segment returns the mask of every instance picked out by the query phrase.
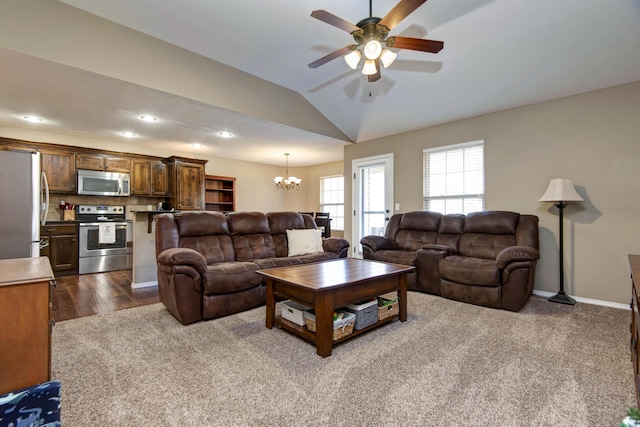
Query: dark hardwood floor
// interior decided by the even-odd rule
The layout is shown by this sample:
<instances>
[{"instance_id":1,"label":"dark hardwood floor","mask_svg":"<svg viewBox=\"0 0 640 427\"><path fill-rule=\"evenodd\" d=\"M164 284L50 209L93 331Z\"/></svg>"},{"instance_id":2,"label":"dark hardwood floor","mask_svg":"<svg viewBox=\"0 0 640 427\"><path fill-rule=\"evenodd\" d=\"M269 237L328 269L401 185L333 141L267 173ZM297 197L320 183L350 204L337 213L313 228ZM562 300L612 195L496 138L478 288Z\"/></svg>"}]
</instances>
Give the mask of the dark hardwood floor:
<instances>
[{"instance_id":1,"label":"dark hardwood floor","mask_svg":"<svg viewBox=\"0 0 640 427\"><path fill-rule=\"evenodd\" d=\"M66 320L98 314L155 303L159 302L158 289L154 287L135 289L131 289L131 269L110 272L56 277L57 286L52 291L52 314L56 322Z\"/></svg>"}]
</instances>

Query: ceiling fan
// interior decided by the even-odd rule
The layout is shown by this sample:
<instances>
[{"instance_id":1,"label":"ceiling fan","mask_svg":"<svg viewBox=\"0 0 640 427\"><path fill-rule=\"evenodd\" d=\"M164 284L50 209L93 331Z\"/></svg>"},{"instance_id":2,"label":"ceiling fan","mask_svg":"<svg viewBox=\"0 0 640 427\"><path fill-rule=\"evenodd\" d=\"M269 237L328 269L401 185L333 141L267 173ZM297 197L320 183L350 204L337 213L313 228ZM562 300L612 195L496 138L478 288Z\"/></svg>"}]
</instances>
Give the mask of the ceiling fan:
<instances>
[{"instance_id":1,"label":"ceiling fan","mask_svg":"<svg viewBox=\"0 0 640 427\"><path fill-rule=\"evenodd\" d=\"M365 59L362 73L366 75L369 82L375 82L381 78L380 63L387 69L395 59L397 54L388 49L382 47L383 42L388 48L414 50L433 53L439 52L444 46L444 42L422 39L397 36L388 36L389 31L420 6L428 0L402 0L382 18L372 17L372 0L369 0L369 17L361 20L355 25L324 10L314 10L310 16L348 32L352 35L357 43L343 47L309 64L309 68L316 68L340 56L344 56L346 62L352 69L356 69L364 53Z\"/></svg>"}]
</instances>

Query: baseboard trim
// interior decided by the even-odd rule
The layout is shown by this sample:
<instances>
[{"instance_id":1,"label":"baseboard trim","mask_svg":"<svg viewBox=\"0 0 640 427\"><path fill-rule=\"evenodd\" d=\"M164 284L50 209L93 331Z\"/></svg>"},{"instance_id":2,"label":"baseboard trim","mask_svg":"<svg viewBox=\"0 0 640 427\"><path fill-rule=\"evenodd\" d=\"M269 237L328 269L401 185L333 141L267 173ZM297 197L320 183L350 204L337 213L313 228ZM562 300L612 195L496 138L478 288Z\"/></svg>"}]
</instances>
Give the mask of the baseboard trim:
<instances>
[{"instance_id":1,"label":"baseboard trim","mask_svg":"<svg viewBox=\"0 0 640 427\"><path fill-rule=\"evenodd\" d=\"M593 299L573 296L574 295L570 295L576 302L597 305L614 308L630 310L629 304L616 303L607 301ZM544 297L551 297L555 295L555 292L550 292L534 290L533 294Z\"/></svg>"},{"instance_id":2,"label":"baseboard trim","mask_svg":"<svg viewBox=\"0 0 640 427\"><path fill-rule=\"evenodd\" d=\"M147 281L149 282L144 282L132 283L131 287L133 288L131 289L136 289L150 287L156 287L158 286L158 282L156 281Z\"/></svg>"}]
</instances>

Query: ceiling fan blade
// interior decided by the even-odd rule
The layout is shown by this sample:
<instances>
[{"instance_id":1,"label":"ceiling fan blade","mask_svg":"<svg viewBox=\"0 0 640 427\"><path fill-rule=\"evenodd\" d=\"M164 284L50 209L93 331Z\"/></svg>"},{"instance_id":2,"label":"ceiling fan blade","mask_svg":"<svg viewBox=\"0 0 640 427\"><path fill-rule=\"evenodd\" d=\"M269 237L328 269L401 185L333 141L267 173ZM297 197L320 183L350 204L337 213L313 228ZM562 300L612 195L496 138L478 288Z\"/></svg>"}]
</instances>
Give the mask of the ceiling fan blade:
<instances>
[{"instance_id":1,"label":"ceiling fan blade","mask_svg":"<svg viewBox=\"0 0 640 427\"><path fill-rule=\"evenodd\" d=\"M383 25L390 29L394 28L394 27L414 11L420 6L428 0L402 0L380 20L379 24Z\"/></svg>"},{"instance_id":2,"label":"ceiling fan blade","mask_svg":"<svg viewBox=\"0 0 640 427\"><path fill-rule=\"evenodd\" d=\"M435 53L439 52L444 47L444 42L440 41L428 40L415 38L396 36L392 36L385 40L387 47L402 49L407 49Z\"/></svg>"},{"instance_id":3,"label":"ceiling fan blade","mask_svg":"<svg viewBox=\"0 0 640 427\"><path fill-rule=\"evenodd\" d=\"M338 57L343 56L350 52L355 45L349 45L337 50L332 52L325 56L309 64L308 63L309 68L316 68Z\"/></svg>"},{"instance_id":4,"label":"ceiling fan blade","mask_svg":"<svg viewBox=\"0 0 640 427\"><path fill-rule=\"evenodd\" d=\"M368 82L373 82L377 81L381 78L380 65L381 67L380 61L379 59L375 59L376 73L372 75L369 75L367 76Z\"/></svg>"},{"instance_id":5,"label":"ceiling fan blade","mask_svg":"<svg viewBox=\"0 0 640 427\"><path fill-rule=\"evenodd\" d=\"M324 10L316 10L311 13L311 16L330 25L334 26L347 32L352 33L353 31L360 30L360 28L353 24Z\"/></svg>"}]
</instances>

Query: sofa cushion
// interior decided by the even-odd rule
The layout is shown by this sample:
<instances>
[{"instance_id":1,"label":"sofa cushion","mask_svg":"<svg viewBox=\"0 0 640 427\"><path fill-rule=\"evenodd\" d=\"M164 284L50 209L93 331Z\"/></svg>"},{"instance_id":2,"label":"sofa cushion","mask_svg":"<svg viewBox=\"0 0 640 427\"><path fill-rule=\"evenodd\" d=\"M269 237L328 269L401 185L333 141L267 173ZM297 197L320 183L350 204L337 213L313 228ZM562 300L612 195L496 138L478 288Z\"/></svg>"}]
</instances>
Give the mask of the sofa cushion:
<instances>
[{"instance_id":1,"label":"sofa cushion","mask_svg":"<svg viewBox=\"0 0 640 427\"><path fill-rule=\"evenodd\" d=\"M235 292L254 287L262 283L262 276L255 272L260 268L256 263L250 262L241 262L235 261L233 262L226 262L214 264L207 267L206 277L204 291L205 294L222 294Z\"/></svg>"},{"instance_id":2,"label":"sofa cushion","mask_svg":"<svg viewBox=\"0 0 640 427\"><path fill-rule=\"evenodd\" d=\"M272 237L273 239L277 257L284 257L288 256L288 249L287 230L300 229L316 229L315 224L310 216L306 217L312 220L310 225L305 222L305 216L296 212L272 212L267 214Z\"/></svg>"},{"instance_id":3,"label":"sofa cushion","mask_svg":"<svg viewBox=\"0 0 640 427\"><path fill-rule=\"evenodd\" d=\"M296 259L301 261L306 264L311 263L318 262L340 258L338 254L333 252L321 252L319 253L312 254L293 257L291 258Z\"/></svg>"},{"instance_id":4,"label":"sofa cushion","mask_svg":"<svg viewBox=\"0 0 640 427\"><path fill-rule=\"evenodd\" d=\"M506 234L500 235L472 233L465 233L460 237L459 246L459 255L495 260L498 254L507 247L516 245L516 240L515 235Z\"/></svg>"},{"instance_id":5,"label":"sofa cushion","mask_svg":"<svg viewBox=\"0 0 640 427\"><path fill-rule=\"evenodd\" d=\"M235 260L235 255L232 243L231 236L227 235L207 235L203 236L184 237L180 239L180 247L185 248L192 249L202 254L205 258L208 264Z\"/></svg>"},{"instance_id":6,"label":"sofa cushion","mask_svg":"<svg viewBox=\"0 0 640 427\"><path fill-rule=\"evenodd\" d=\"M306 229L304 230L286 230L288 243L288 256L292 256L312 254L322 252L324 251L322 244L321 230L316 230Z\"/></svg>"},{"instance_id":7,"label":"sofa cushion","mask_svg":"<svg viewBox=\"0 0 640 427\"><path fill-rule=\"evenodd\" d=\"M445 280L468 285L485 286L499 286L499 270L495 260L491 260L479 258L454 255L446 257L440 261L439 266L440 277Z\"/></svg>"},{"instance_id":8,"label":"sofa cushion","mask_svg":"<svg viewBox=\"0 0 640 427\"><path fill-rule=\"evenodd\" d=\"M239 261L246 261L263 258L268 258L275 257L276 255L273 239L270 234L250 234L248 235L236 235L232 236L232 240L236 258Z\"/></svg>"},{"instance_id":9,"label":"sofa cushion","mask_svg":"<svg viewBox=\"0 0 640 427\"><path fill-rule=\"evenodd\" d=\"M416 257L416 251L392 250L381 250L374 252L373 257L374 260L393 263L405 265L414 266Z\"/></svg>"},{"instance_id":10,"label":"sofa cushion","mask_svg":"<svg viewBox=\"0 0 640 427\"><path fill-rule=\"evenodd\" d=\"M302 215L296 212L271 212L266 214L268 219L268 222L271 234L286 234L286 230L299 229L304 229L306 228L304 219Z\"/></svg>"},{"instance_id":11,"label":"sofa cushion","mask_svg":"<svg viewBox=\"0 0 640 427\"><path fill-rule=\"evenodd\" d=\"M304 262L298 257L276 257L272 258L258 259L252 261L258 265L260 269L275 268L296 265L300 265Z\"/></svg>"},{"instance_id":12,"label":"sofa cushion","mask_svg":"<svg viewBox=\"0 0 640 427\"><path fill-rule=\"evenodd\" d=\"M270 234L269 223L266 214L259 212L236 212L228 214L228 219L235 256L236 261L246 261L255 259L276 257L276 253L272 235Z\"/></svg>"},{"instance_id":13,"label":"sofa cushion","mask_svg":"<svg viewBox=\"0 0 640 427\"><path fill-rule=\"evenodd\" d=\"M440 221L442 214L434 212L422 211L404 213L400 221L399 228L393 240L395 241L397 249L408 251L415 251L421 248L425 244L436 243Z\"/></svg>"},{"instance_id":14,"label":"sofa cushion","mask_svg":"<svg viewBox=\"0 0 640 427\"><path fill-rule=\"evenodd\" d=\"M469 213L466 217L464 224L464 233L505 234L515 234L520 214L506 211L482 211L480 212Z\"/></svg>"},{"instance_id":15,"label":"sofa cushion","mask_svg":"<svg viewBox=\"0 0 640 427\"><path fill-rule=\"evenodd\" d=\"M226 216L222 212L200 211L186 211L182 212L176 212L174 216L178 229L179 237L203 236L217 234L221 234L230 235Z\"/></svg>"}]
</instances>

